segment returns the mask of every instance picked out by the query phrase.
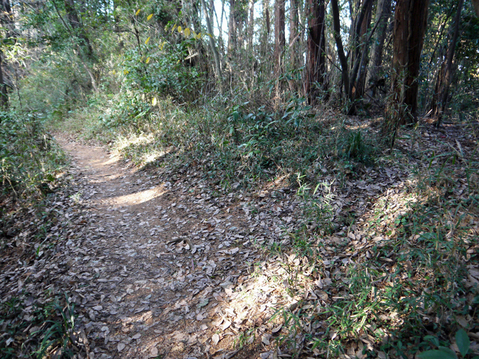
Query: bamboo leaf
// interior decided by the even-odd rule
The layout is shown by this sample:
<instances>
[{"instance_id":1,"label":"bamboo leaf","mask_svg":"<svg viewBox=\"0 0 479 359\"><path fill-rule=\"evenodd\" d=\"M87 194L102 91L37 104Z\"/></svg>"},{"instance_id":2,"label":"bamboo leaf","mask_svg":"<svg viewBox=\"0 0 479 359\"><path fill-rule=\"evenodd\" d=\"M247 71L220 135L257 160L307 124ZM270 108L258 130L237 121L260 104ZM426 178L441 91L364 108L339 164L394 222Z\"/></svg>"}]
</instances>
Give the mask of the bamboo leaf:
<instances>
[{"instance_id":1,"label":"bamboo leaf","mask_svg":"<svg viewBox=\"0 0 479 359\"><path fill-rule=\"evenodd\" d=\"M150 37L148 37L145 42L145 45L148 44L149 40L150 42Z\"/></svg>"},{"instance_id":2,"label":"bamboo leaf","mask_svg":"<svg viewBox=\"0 0 479 359\"><path fill-rule=\"evenodd\" d=\"M141 9L138 9L135 14L135 16L138 16L139 12L140 14Z\"/></svg>"},{"instance_id":3,"label":"bamboo leaf","mask_svg":"<svg viewBox=\"0 0 479 359\"><path fill-rule=\"evenodd\" d=\"M179 27L177 28L179 33L183 32L182 31L182 27L181 26L177 26Z\"/></svg>"},{"instance_id":4,"label":"bamboo leaf","mask_svg":"<svg viewBox=\"0 0 479 359\"><path fill-rule=\"evenodd\" d=\"M469 349L470 343L469 337L468 336L464 329L459 329L456 334L455 339L456 337L456 343L462 356L464 357L467 353Z\"/></svg>"},{"instance_id":5,"label":"bamboo leaf","mask_svg":"<svg viewBox=\"0 0 479 359\"><path fill-rule=\"evenodd\" d=\"M148 64L150 60L150 58L149 56L146 60L146 64Z\"/></svg>"},{"instance_id":6,"label":"bamboo leaf","mask_svg":"<svg viewBox=\"0 0 479 359\"><path fill-rule=\"evenodd\" d=\"M175 30L177 27L177 25L175 24L172 29L171 32L175 31Z\"/></svg>"},{"instance_id":7,"label":"bamboo leaf","mask_svg":"<svg viewBox=\"0 0 479 359\"><path fill-rule=\"evenodd\" d=\"M189 28L185 28L184 31L184 35L185 37L189 37L191 33L191 30Z\"/></svg>"},{"instance_id":8,"label":"bamboo leaf","mask_svg":"<svg viewBox=\"0 0 479 359\"><path fill-rule=\"evenodd\" d=\"M149 21L153 16L153 14L151 14L147 17L147 21Z\"/></svg>"},{"instance_id":9,"label":"bamboo leaf","mask_svg":"<svg viewBox=\"0 0 479 359\"><path fill-rule=\"evenodd\" d=\"M197 34L196 39L201 39L202 37L202 33L201 32Z\"/></svg>"},{"instance_id":10,"label":"bamboo leaf","mask_svg":"<svg viewBox=\"0 0 479 359\"><path fill-rule=\"evenodd\" d=\"M156 106L157 102L157 98L155 96L152 100L152 105L155 106Z\"/></svg>"},{"instance_id":11,"label":"bamboo leaf","mask_svg":"<svg viewBox=\"0 0 479 359\"><path fill-rule=\"evenodd\" d=\"M430 350L419 354L419 358L422 359L457 359L457 357L453 351L448 348L442 348L438 350Z\"/></svg>"}]
</instances>

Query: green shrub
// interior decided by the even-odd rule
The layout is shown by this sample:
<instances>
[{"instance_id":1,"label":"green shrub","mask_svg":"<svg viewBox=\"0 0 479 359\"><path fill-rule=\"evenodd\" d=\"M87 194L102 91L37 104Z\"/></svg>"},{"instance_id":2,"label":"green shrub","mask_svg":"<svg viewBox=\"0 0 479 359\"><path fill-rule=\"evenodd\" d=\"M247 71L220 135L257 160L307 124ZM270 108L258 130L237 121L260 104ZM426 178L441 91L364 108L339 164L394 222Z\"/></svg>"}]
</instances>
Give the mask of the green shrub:
<instances>
[{"instance_id":1,"label":"green shrub","mask_svg":"<svg viewBox=\"0 0 479 359\"><path fill-rule=\"evenodd\" d=\"M56 146L51 136L45 133L43 121L39 117L29 113L23 114L11 111L9 112L0 112L0 182L1 190L4 194L13 192L19 196L38 195L44 194L50 190L49 184L55 180L55 173L64 162L65 157L61 150Z\"/></svg>"}]
</instances>

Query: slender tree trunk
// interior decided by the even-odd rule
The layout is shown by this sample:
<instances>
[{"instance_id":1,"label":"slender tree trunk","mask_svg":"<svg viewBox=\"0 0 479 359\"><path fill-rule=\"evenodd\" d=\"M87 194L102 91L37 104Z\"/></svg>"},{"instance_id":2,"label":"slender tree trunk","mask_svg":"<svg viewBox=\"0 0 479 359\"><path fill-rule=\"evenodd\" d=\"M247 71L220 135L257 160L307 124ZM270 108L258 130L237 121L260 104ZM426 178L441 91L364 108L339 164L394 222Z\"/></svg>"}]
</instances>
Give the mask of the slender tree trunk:
<instances>
[{"instance_id":1,"label":"slender tree trunk","mask_svg":"<svg viewBox=\"0 0 479 359\"><path fill-rule=\"evenodd\" d=\"M379 23L374 38L372 49L372 54L370 64L370 69L368 73L366 83L374 89L376 88L376 85L381 77L382 71L382 63L384 44L386 38L388 26L387 26L391 11L391 0L379 0L377 6L375 23Z\"/></svg>"},{"instance_id":2,"label":"slender tree trunk","mask_svg":"<svg viewBox=\"0 0 479 359\"><path fill-rule=\"evenodd\" d=\"M288 70L294 74L296 69L300 68L299 51L299 46L300 40L298 32L299 18L298 7L299 9L299 0L290 0L290 11L289 36L289 40L288 55L289 61L286 60L288 65ZM292 76L287 79L291 93L298 93L299 85L296 76Z\"/></svg>"},{"instance_id":3,"label":"slender tree trunk","mask_svg":"<svg viewBox=\"0 0 479 359\"><path fill-rule=\"evenodd\" d=\"M250 0L249 5L249 14L248 33L248 49L250 53L251 57L252 56L253 48L253 44L254 24L255 26L254 19L254 4L255 0Z\"/></svg>"},{"instance_id":4,"label":"slender tree trunk","mask_svg":"<svg viewBox=\"0 0 479 359\"><path fill-rule=\"evenodd\" d=\"M388 108L388 113L386 125L384 129L391 138L391 147L394 143L397 125L406 124L410 124L417 121L417 103L418 85L417 78L419 73L420 63L420 58L423 45L425 31L427 26L427 13L429 0L398 0L396 4L393 49L393 69L391 91L392 93L391 102Z\"/></svg>"},{"instance_id":5,"label":"slender tree trunk","mask_svg":"<svg viewBox=\"0 0 479 359\"><path fill-rule=\"evenodd\" d=\"M11 6L10 0L0 0L0 23L1 27L5 29L5 31L3 40L8 40L16 38L15 26L14 17ZM7 80L5 70L5 65L4 56L3 52L0 46L0 108L6 111L9 107L9 95L8 97L9 88L7 84Z\"/></svg>"},{"instance_id":6,"label":"slender tree trunk","mask_svg":"<svg viewBox=\"0 0 479 359\"><path fill-rule=\"evenodd\" d=\"M245 36L247 31L245 24L245 19L247 19L247 12L243 12L245 10L240 8L235 11L236 29L237 38L236 41L237 45L237 49L244 49L245 40ZM239 2L236 6L240 6L243 5ZM240 55L241 56L243 52L244 51L239 51ZM241 64L241 59L240 62Z\"/></svg>"},{"instance_id":7,"label":"slender tree trunk","mask_svg":"<svg viewBox=\"0 0 479 359\"><path fill-rule=\"evenodd\" d=\"M277 101L281 101L281 82L279 79L283 72L283 55L285 44L285 4L284 0L275 0L275 49L274 51L275 75L277 79L276 86L276 97Z\"/></svg>"},{"instance_id":8,"label":"slender tree trunk","mask_svg":"<svg viewBox=\"0 0 479 359\"><path fill-rule=\"evenodd\" d=\"M362 97L364 92L364 82L362 76L357 75L364 72L364 68L366 63L365 59L367 59L369 43L366 41L367 37L367 30L369 26L371 18L372 0L364 0L359 15L354 21L353 40L352 42L353 46L351 52L352 53L351 60L351 64L352 68L350 76L350 89L351 101ZM350 110L354 112L355 106L352 106Z\"/></svg>"},{"instance_id":9,"label":"slender tree trunk","mask_svg":"<svg viewBox=\"0 0 479 359\"><path fill-rule=\"evenodd\" d=\"M319 91L315 84L317 83L323 86L324 82L325 66L326 60L325 53L325 11L324 0L309 0L308 5L309 13L307 51L307 57L304 84L305 94L307 96L309 103L314 105Z\"/></svg>"},{"instance_id":10,"label":"slender tree trunk","mask_svg":"<svg viewBox=\"0 0 479 359\"><path fill-rule=\"evenodd\" d=\"M437 126L441 124L441 119L448 101L448 96L453 70L453 60L457 41L459 34L461 13L463 6L464 0L459 0L457 7L457 10L454 23L450 26L454 27L453 35L448 48L446 60L442 64L436 82L435 93L433 97L431 108L433 116L437 117Z\"/></svg>"},{"instance_id":11,"label":"slender tree trunk","mask_svg":"<svg viewBox=\"0 0 479 359\"><path fill-rule=\"evenodd\" d=\"M360 51L360 56L358 56L357 60L359 64L359 68L355 87L356 91L355 98L361 98L364 96L366 79L367 69L367 64L369 61L369 46L370 46L368 34L368 30L370 26L372 15L372 7L373 1L368 2L366 0L364 4L366 13L362 21L359 35L360 41L359 47Z\"/></svg>"},{"instance_id":12,"label":"slender tree trunk","mask_svg":"<svg viewBox=\"0 0 479 359\"><path fill-rule=\"evenodd\" d=\"M210 47L213 54L215 65L215 72L220 92L221 94L222 92L222 83L221 64L219 54L217 50L215 45L213 36L209 36ZM205 2L205 0L201 0L201 4L204 10L205 17L207 25L208 31L211 34L213 34L213 30L211 22Z\"/></svg>"},{"instance_id":13,"label":"slender tree trunk","mask_svg":"<svg viewBox=\"0 0 479 359\"><path fill-rule=\"evenodd\" d=\"M4 111L8 110L9 106L8 96L7 85L4 80L3 71L3 52L0 51L0 108Z\"/></svg>"},{"instance_id":14,"label":"slender tree trunk","mask_svg":"<svg viewBox=\"0 0 479 359\"><path fill-rule=\"evenodd\" d=\"M340 23L338 1L336 0L331 0L331 4L333 19L333 26L334 36L337 48L337 51L341 66L342 74L342 83L348 100L352 100L351 99L348 63L344 50L341 37L340 30Z\"/></svg>"},{"instance_id":15,"label":"slender tree trunk","mask_svg":"<svg viewBox=\"0 0 479 359\"><path fill-rule=\"evenodd\" d=\"M229 2L230 8L230 12L228 24L228 55L232 56L235 54L237 45L237 34L236 23L237 25L236 18L236 9L235 11L236 4L235 0L230 0Z\"/></svg>"},{"instance_id":16,"label":"slender tree trunk","mask_svg":"<svg viewBox=\"0 0 479 359\"><path fill-rule=\"evenodd\" d=\"M262 29L261 36L261 52L263 59L263 61L267 62L266 56L268 52L268 48L270 29L270 23L269 4L270 4L269 0L262 0L263 8L263 12L264 28Z\"/></svg>"},{"instance_id":17,"label":"slender tree trunk","mask_svg":"<svg viewBox=\"0 0 479 359\"><path fill-rule=\"evenodd\" d=\"M291 57L291 68L295 68L298 67L299 59L298 60L299 54L298 55L299 50L298 28L299 20L298 16L299 4L299 0L290 0L290 25L289 42Z\"/></svg>"}]
</instances>

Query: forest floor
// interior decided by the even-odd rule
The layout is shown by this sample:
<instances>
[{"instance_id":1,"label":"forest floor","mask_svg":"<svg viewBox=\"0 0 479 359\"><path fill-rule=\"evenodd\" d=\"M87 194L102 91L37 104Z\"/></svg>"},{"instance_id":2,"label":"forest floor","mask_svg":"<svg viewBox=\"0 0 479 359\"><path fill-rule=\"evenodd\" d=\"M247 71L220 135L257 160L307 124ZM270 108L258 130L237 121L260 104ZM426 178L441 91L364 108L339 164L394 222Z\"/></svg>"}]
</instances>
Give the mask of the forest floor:
<instances>
[{"instance_id":1,"label":"forest floor","mask_svg":"<svg viewBox=\"0 0 479 359\"><path fill-rule=\"evenodd\" d=\"M78 305L77 327L82 329L80 342L89 358L203 358L212 355L221 357L250 358L261 352L268 353L268 333L275 333L275 322L270 320L278 305L284 306L293 302L293 298L282 298L281 283L265 283L263 276L250 277L255 270L253 264L265 258L258 243L279 237L281 226L292 222L296 200L285 194L273 201L277 210L253 219L246 205L248 198L232 194L223 198L215 197L197 177L185 177L171 183L157 174L137 170L120 159L118 155L107 153L103 148L78 143L64 135L56 134L56 139L71 157L69 196L60 197L54 205L66 212L68 240L57 252L55 263L49 260L39 262L36 276L42 279L42 272L54 273L57 288L69 293L69 301ZM265 334L260 351L246 349L257 343L249 337L244 338L242 354L237 349L238 336L244 327L254 327ZM262 265L269 273L282 272L279 264L271 261ZM263 205L268 202L263 193Z\"/></svg>"},{"instance_id":2,"label":"forest floor","mask_svg":"<svg viewBox=\"0 0 479 359\"><path fill-rule=\"evenodd\" d=\"M48 293L66 293L68 306L63 307L63 318L78 357L99 358L282 358L294 353L300 357L340 356L346 358L365 358L372 353L377 357L415 357L396 343L417 337L417 346L424 336L437 334L441 344L461 328L467 329L471 342L470 353L479 352L478 302L479 266L479 232L477 154L476 134L464 132L458 125L438 131L426 124L417 135L399 138L397 147L409 156L373 167L359 167L355 173L346 172L339 187L334 167L323 167L323 184L315 195L306 196L279 179L252 190L222 191L204 179L200 169L192 165L185 173L173 173L163 168L138 169L115 152L102 147L78 142L72 135L57 133L54 137L71 157L71 165L63 174L64 188L51 196L47 213L56 213L46 239L57 238L56 245L45 248L35 245L36 252L29 258L22 257L35 223L26 224L15 233L15 241L0 263L1 296L29 292L22 310L13 312L25 322L31 321L36 301L46 302ZM24 333L35 333L43 328L33 323L21 328ZM322 228L334 222L342 223L325 233ZM13 337L7 340L7 346L17 345ZM333 355L334 347L340 341L341 347Z\"/></svg>"}]
</instances>

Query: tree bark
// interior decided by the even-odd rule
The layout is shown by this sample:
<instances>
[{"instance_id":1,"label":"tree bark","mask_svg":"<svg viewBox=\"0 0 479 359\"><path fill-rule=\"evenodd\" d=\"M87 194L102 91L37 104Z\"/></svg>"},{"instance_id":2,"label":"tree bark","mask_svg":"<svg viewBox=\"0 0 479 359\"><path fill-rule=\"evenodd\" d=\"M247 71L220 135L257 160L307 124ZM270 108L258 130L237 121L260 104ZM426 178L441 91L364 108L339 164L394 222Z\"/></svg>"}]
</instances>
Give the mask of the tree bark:
<instances>
[{"instance_id":1,"label":"tree bark","mask_svg":"<svg viewBox=\"0 0 479 359\"><path fill-rule=\"evenodd\" d=\"M457 41L460 28L460 21L464 0L459 0L454 23L450 26L454 27L452 39L449 43L446 60L442 64L437 79L431 107L432 115L437 118L436 126L440 126L441 119L448 101L448 96L452 75L453 69L452 65Z\"/></svg>"},{"instance_id":2,"label":"tree bark","mask_svg":"<svg viewBox=\"0 0 479 359\"><path fill-rule=\"evenodd\" d=\"M476 14L478 18L479 16L479 0L472 0L473 6Z\"/></svg>"},{"instance_id":3,"label":"tree bark","mask_svg":"<svg viewBox=\"0 0 479 359\"><path fill-rule=\"evenodd\" d=\"M371 52L372 54L370 64L370 68L368 74L366 83L369 85L372 84L377 84L381 76L382 70L382 61L384 45L385 39L387 34L388 22L390 16L391 10L391 0L379 0L377 5L376 16L375 22L379 23L375 34ZM374 97L374 91L373 94Z\"/></svg>"},{"instance_id":4,"label":"tree bark","mask_svg":"<svg viewBox=\"0 0 479 359\"><path fill-rule=\"evenodd\" d=\"M324 78L326 61L325 50L325 9L324 0L308 0L308 7L309 15L308 28L307 51L306 71L305 72L304 86L305 94L310 104L314 105L319 91L319 90L314 84L317 83L324 86Z\"/></svg>"},{"instance_id":5,"label":"tree bark","mask_svg":"<svg viewBox=\"0 0 479 359\"><path fill-rule=\"evenodd\" d=\"M368 37L367 32L371 20L372 0L364 0L359 15L356 19L353 34L353 46L351 51L352 55L351 63L352 69L350 77L350 89L351 99L354 100L362 97L364 93L365 73L365 65L367 61L369 49L369 41L366 41ZM354 106L349 110L354 110Z\"/></svg>"},{"instance_id":6,"label":"tree bark","mask_svg":"<svg viewBox=\"0 0 479 359\"><path fill-rule=\"evenodd\" d=\"M4 80L3 71L3 52L0 51L0 108L4 111L8 110L9 106L8 96L7 85Z\"/></svg>"},{"instance_id":7,"label":"tree bark","mask_svg":"<svg viewBox=\"0 0 479 359\"><path fill-rule=\"evenodd\" d=\"M298 55L299 47L298 35L299 13L298 14L299 6L299 0L290 0L290 25L289 42L291 57L291 68L297 68L299 63L299 53Z\"/></svg>"},{"instance_id":8,"label":"tree bark","mask_svg":"<svg viewBox=\"0 0 479 359\"><path fill-rule=\"evenodd\" d=\"M64 3L68 21L72 29L75 34L80 40L80 47L82 48L85 55L91 62L95 62L95 57L91 43L81 22L75 7L74 0L64 0Z\"/></svg>"},{"instance_id":9,"label":"tree bark","mask_svg":"<svg viewBox=\"0 0 479 359\"><path fill-rule=\"evenodd\" d=\"M12 10L11 5L9 0L0 0L0 26L6 29L4 41L15 40L16 36L15 31L15 24ZM9 106L9 98L8 93L9 87L7 84L7 80L5 72L5 64L3 51L0 46L0 108L4 110L8 110Z\"/></svg>"},{"instance_id":10,"label":"tree bark","mask_svg":"<svg viewBox=\"0 0 479 359\"><path fill-rule=\"evenodd\" d=\"M282 61L285 44L285 4L284 0L275 0L275 37L274 60L275 65L274 72L277 79L276 84L276 98L279 102L281 98L281 82L279 78L283 72L283 61Z\"/></svg>"},{"instance_id":11,"label":"tree bark","mask_svg":"<svg viewBox=\"0 0 479 359\"><path fill-rule=\"evenodd\" d=\"M270 28L269 4L269 0L262 0L263 10L262 8L263 16L263 21L264 21L260 39L261 50L260 52L263 58L263 61L267 62L266 57L266 56L268 52L268 47Z\"/></svg>"},{"instance_id":12,"label":"tree bark","mask_svg":"<svg viewBox=\"0 0 479 359\"><path fill-rule=\"evenodd\" d=\"M254 4L255 0L250 0L249 5L249 10L248 37L248 48L251 55L252 56L253 47L253 43L254 25L255 25L254 20Z\"/></svg>"},{"instance_id":13,"label":"tree bark","mask_svg":"<svg viewBox=\"0 0 479 359\"><path fill-rule=\"evenodd\" d=\"M235 9L236 5L236 1L234 0L230 0L229 3L230 7L230 11L228 25L228 54L232 56L233 55L235 54L236 50L237 43L236 41L237 37L236 24L236 11Z\"/></svg>"},{"instance_id":14,"label":"tree bark","mask_svg":"<svg viewBox=\"0 0 479 359\"><path fill-rule=\"evenodd\" d=\"M417 78L419 73L420 63L420 58L424 40L424 36L427 25L427 13L429 0L398 0L396 4L393 49L393 67L391 91L392 95L390 104L388 110L387 132L392 135L391 145L394 144L395 135L398 125L415 123L417 120L417 105L418 83Z\"/></svg>"},{"instance_id":15,"label":"tree bark","mask_svg":"<svg viewBox=\"0 0 479 359\"><path fill-rule=\"evenodd\" d=\"M339 9L337 0L331 0L331 4L333 19L333 28L334 36L337 47L337 51L341 66L342 74L342 83L348 100L351 100L349 76L348 64L346 56L344 50L340 33L340 28Z\"/></svg>"},{"instance_id":16,"label":"tree bark","mask_svg":"<svg viewBox=\"0 0 479 359\"><path fill-rule=\"evenodd\" d=\"M222 81L221 64L219 54L215 45L213 36L210 36L209 37L209 41L211 50L213 54L215 65L215 72L220 92L221 94L222 92ZM202 8L203 6L206 21L207 25L208 31L211 35L213 35L213 30L211 22L206 5L205 0L201 0Z\"/></svg>"}]
</instances>

